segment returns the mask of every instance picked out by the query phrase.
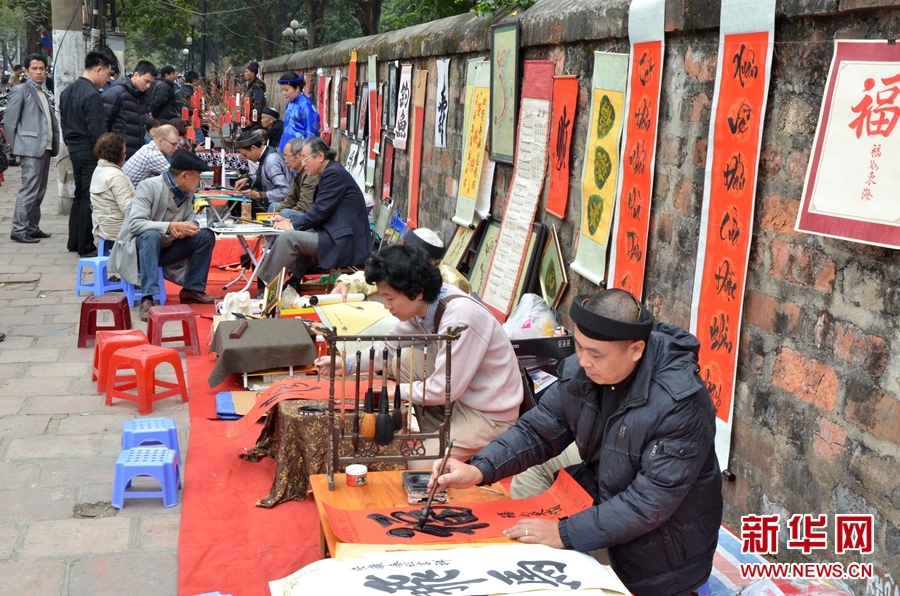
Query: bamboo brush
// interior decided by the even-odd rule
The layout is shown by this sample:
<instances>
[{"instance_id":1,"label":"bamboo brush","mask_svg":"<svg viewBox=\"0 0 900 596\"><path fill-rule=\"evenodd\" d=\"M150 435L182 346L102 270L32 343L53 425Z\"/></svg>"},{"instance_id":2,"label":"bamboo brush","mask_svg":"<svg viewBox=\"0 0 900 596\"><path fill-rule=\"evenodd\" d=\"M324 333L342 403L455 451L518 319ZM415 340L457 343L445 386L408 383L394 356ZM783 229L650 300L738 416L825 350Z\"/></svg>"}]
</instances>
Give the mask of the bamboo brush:
<instances>
[{"instance_id":1,"label":"bamboo brush","mask_svg":"<svg viewBox=\"0 0 900 596\"><path fill-rule=\"evenodd\" d=\"M364 438L371 439L375 438L376 418L374 411L374 400L373 387L375 349L373 344L369 352L369 366L368 387L365 399L365 412L361 424L360 433Z\"/></svg>"},{"instance_id":2,"label":"bamboo brush","mask_svg":"<svg viewBox=\"0 0 900 596\"><path fill-rule=\"evenodd\" d=\"M413 413L413 386L415 373L414 350L412 346L410 346L409 355L409 402L407 416L407 423L406 427L407 433L412 433L412 425L411 425Z\"/></svg>"},{"instance_id":3,"label":"bamboo brush","mask_svg":"<svg viewBox=\"0 0 900 596\"><path fill-rule=\"evenodd\" d=\"M341 436L343 437L345 433L346 423L345 413L346 405L346 342L344 342L343 349L341 353L342 365L344 369L342 372L341 389L341 406L340 410L341 414L340 426Z\"/></svg>"},{"instance_id":4,"label":"bamboo brush","mask_svg":"<svg viewBox=\"0 0 900 596\"><path fill-rule=\"evenodd\" d=\"M382 367L382 385L379 406L379 411L376 422L375 441L378 445L386 445L392 442L394 434L394 425L389 411L390 401L387 386L387 373L388 365L387 363L389 351L386 345L383 350Z\"/></svg>"},{"instance_id":5,"label":"bamboo brush","mask_svg":"<svg viewBox=\"0 0 900 596\"><path fill-rule=\"evenodd\" d=\"M392 416L393 426L395 431L401 431L403 427L403 423L401 394L399 378L399 373L401 354L401 349L398 344L396 361L397 363L397 375Z\"/></svg>"},{"instance_id":6,"label":"bamboo brush","mask_svg":"<svg viewBox=\"0 0 900 596\"><path fill-rule=\"evenodd\" d=\"M359 347L359 340L357 340L356 363L356 376L355 407L353 425L353 431L352 442L354 450L354 454L358 452L360 427L360 380L361 358L361 351Z\"/></svg>"}]
</instances>

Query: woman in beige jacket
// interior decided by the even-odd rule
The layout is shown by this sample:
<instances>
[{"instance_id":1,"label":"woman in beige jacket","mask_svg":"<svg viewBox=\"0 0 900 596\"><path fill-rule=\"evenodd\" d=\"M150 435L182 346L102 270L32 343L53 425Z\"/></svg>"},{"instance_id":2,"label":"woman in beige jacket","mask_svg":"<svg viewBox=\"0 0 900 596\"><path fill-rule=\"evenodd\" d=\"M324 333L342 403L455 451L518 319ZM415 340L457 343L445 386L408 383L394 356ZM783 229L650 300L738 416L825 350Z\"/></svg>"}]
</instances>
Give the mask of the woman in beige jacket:
<instances>
[{"instance_id":1,"label":"woman in beige jacket","mask_svg":"<svg viewBox=\"0 0 900 596\"><path fill-rule=\"evenodd\" d=\"M99 161L92 177L90 189L94 238L100 237L106 240L108 250L117 237L124 220L125 212L135 193L135 188L121 167L125 160L126 153L125 140L119 133L106 133L99 138L94 148L94 152Z\"/></svg>"}]
</instances>

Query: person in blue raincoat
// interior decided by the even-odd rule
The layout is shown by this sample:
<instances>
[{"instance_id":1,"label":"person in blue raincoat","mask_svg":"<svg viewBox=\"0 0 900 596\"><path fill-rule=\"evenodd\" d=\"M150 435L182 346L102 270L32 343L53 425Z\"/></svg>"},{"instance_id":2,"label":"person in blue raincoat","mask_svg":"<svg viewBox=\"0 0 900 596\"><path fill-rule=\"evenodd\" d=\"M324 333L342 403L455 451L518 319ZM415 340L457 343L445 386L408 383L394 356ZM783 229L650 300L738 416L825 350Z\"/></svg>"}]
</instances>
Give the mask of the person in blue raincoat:
<instances>
[{"instance_id":1,"label":"person in blue raincoat","mask_svg":"<svg viewBox=\"0 0 900 596\"><path fill-rule=\"evenodd\" d=\"M319 116L311 99L303 93L305 82L304 76L291 72L286 72L277 80L286 102L283 121L284 121L282 137L278 147L279 151L283 153L285 145L292 139L298 137L305 139L317 137L319 132Z\"/></svg>"}]
</instances>

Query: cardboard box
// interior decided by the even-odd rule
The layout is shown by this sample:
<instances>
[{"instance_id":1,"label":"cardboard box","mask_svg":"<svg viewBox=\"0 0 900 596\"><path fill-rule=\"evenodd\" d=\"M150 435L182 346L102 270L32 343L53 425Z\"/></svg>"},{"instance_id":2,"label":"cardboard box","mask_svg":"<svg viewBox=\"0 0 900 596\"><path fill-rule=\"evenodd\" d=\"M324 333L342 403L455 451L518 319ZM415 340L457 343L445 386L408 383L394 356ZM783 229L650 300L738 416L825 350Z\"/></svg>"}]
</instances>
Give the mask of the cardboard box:
<instances>
[{"instance_id":1,"label":"cardboard box","mask_svg":"<svg viewBox=\"0 0 900 596\"><path fill-rule=\"evenodd\" d=\"M567 336L537 338L533 339L511 340L516 356L520 359L529 357L537 359L548 358L554 360L561 360L575 353L574 340L572 334L567 330Z\"/></svg>"}]
</instances>

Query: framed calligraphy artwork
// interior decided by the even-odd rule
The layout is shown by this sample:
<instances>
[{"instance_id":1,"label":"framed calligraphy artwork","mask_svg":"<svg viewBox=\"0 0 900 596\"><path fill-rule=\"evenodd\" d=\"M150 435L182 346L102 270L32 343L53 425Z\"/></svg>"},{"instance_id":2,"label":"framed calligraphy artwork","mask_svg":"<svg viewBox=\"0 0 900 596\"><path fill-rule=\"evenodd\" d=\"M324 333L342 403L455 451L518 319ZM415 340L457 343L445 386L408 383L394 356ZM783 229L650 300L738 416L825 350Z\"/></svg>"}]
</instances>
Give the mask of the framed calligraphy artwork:
<instances>
[{"instance_id":1,"label":"framed calligraphy artwork","mask_svg":"<svg viewBox=\"0 0 900 596\"><path fill-rule=\"evenodd\" d=\"M716 86L711 117L707 166L701 220L700 238L692 304L691 332L700 340L699 362L701 376L717 409L716 451L721 468L727 468L730 449L734 389L744 293L752 230L757 174L773 47L775 0L723 0Z\"/></svg>"},{"instance_id":2,"label":"framed calligraphy artwork","mask_svg":"<svg viewBox=\"0 0 900 596\"><path fill-rule=\"evenodd\" d=\"M449 92L449 70L450 58L437 60L437 77L435 99L435 113L434 146L437 148L443 148L447 146L448 118L450 101Z\"/></svg>"},{"instance_id":3,"label":"framed calligraphy artwork","mask_svg":"<svg viewBox=\"0 0 900 596\"><path fill-rule=\"evenodd\" d=\"M491 27L491 84L490 95L491 99L490 110L490 158L496 161L512 164L515 155L516 133L516 119L518 111L519 48L520 26L518 21L503 23Z\"/></svg>"},{"instance_id":4,"label":"framed calligraphy artwork","mask_svg":"<svg viewBox=\"0 0 900 596\"><path fill-rule=\"evenodd\" d=\"M412 96L413 92L412 83L412 64L403 64L401 68L400 82L398 90L396 120L394 132L394 143L395 149L406 150L410 129L410 107L412 103Z\"/></svg>"},{"instance_id":5,"label":"framed calligraphy artwork","mask_svg":"<svg viewBox=\"0 0 900 596\"><path fill-rule=\"evenodd\" d=\"M497 240L499 236L500 228L500 221L491 221L485 230L468 276L472 293L481 294L490 264L492 258L496 249Z\"/></svg>"},{"instance_id":6,"label":"framed calligraphy artwork","mask_svg":"<svg viewBox=\"0 0 900 596\"><path fill-rule=\"evenodd\" d=\"M444 257L444 262L453 267L459 269L460 265L465 257L471 244L475 234L475 228L467 226L457 226L453 236Z\"/></svg>"},{"instance_id":7,"label":"framed calligraphy artwork","mask_svg":"<svg viewBox=\"0 0 900 596\"><path fill-rule=\"evenodd\" d=\"M368 111L368 104L369 98L368 83L364 82L360 82L360 98L357 107L357 122L355 136L358 141L362 142L366 137L366 131Z\"/></svg>"},{"instance_id":8,"label":"framed calligraphy artwork","mask_svg":"<svg viewBox=\"0 0 900 596\"><path fill-rule=\"evenodd\" d=\"M900 248L900 176L892 163L900 154L900 130L896 129L900 115L900 46L886 41L835 40L833 61L829 72L796 226L796 230L891 248Z\"/></svg>"},{"instance_id":9,"label":"framed calligraphy artwork","mask_svg":"<svg viewBox=\"0 0 900 596\"><path fill-rule=\"evenodd\" d=\"M349 104L347 100L348 94L348 77L341 77L340 82L340 96L342 99L340 103L340 109L339 128L342 130L347 131L348 121L348 108Z\"/></svg>"},{"instance_id":10,"label":"framed calligraphy artwork","mask_svg":"<svg viewBox=\"0 0 900 596\"><path fill-rule=\"evenodd\" d=\"M542 295L546 303L552 308L557 308L568 283L567 269L563 256L556 226L554 224L551 229L551 233L540 261L540 284Z\"/></svg>"},{"instance_id":11,"label":"framed calligraphy artwork","mask_svg":"<svg viewBox=\"0 0 900 596\"><path fill-rule=\"evenodd\" d=\"M610 266L608 274L608 286L627 290L640 300L642 296L648 245L650 214L653 184L663 61L665 6L664 0L635 0L629 8L630 68L626 105L624 138L620 158L621 170L615 208L616 220L611 243Z\"/></svg>"},{"instance_id":12,"label":"framed calligraphy artwork","mask_svg":"<svg viewBox=\"0 0 900 596\"><path fill-rule=\"evenodd\" d=\"M484 162L485 144L487 139L490 95L490 72L488 63L480 60L470 60L468 64L464 127L463 146L463 157L461 166L460 181L457 193L457 204L453 222L459 225L470 226L474 220Z\"/></svg>"},{"instance_id":13,"label":"framed calligraphy artwork","mask_svg":"<svg viewBox=\"0 0 900 596\"><path fill-rule=\"evenodd\" d=\"M554 78L552 125L550 135L550 178L546 211L564 220L569 192L570 152L575 120L575 113L579 91L577 76L558 76Z\"/></svg>"},{"instance_id":14,"label":"framed calligraphy artwork","mask_svg":"<svg viewBox=\"0 0 900 596\"><path fill-rule=\"evenodd\" d=\"M388 95L387 104L389 109L387 111L388 115L386 129L393 131L396 124L396 109L398 101L398 96L400 69L399 62L395 60L389 63L388 68Z\"/></svg>"}]
</instances>

